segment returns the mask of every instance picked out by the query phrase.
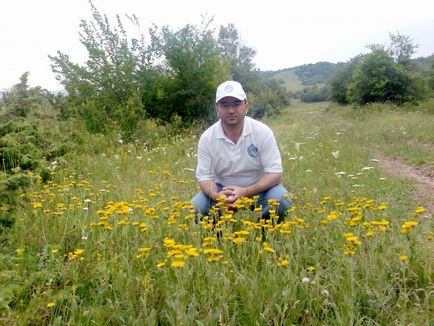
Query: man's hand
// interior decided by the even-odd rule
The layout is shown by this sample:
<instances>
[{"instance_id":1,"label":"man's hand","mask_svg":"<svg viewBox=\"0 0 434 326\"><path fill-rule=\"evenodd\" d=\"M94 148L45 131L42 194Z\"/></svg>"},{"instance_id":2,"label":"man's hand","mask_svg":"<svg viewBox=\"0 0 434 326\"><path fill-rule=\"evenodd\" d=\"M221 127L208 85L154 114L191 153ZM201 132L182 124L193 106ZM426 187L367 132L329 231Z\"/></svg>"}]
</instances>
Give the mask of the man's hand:
<instances>
[{"instance_id":1,"label":"man's hand","mask_svg":"<svg viewBox=\"0 0 434 326\"><path fill-rule=\"evenodd\" d=\"M225 186L220 193L221 195L225 197L224 204L228 207L233 207L236 200L241 198L241 197L245 196L245 188L236 186Z\"/></svg>"}]
</instances>

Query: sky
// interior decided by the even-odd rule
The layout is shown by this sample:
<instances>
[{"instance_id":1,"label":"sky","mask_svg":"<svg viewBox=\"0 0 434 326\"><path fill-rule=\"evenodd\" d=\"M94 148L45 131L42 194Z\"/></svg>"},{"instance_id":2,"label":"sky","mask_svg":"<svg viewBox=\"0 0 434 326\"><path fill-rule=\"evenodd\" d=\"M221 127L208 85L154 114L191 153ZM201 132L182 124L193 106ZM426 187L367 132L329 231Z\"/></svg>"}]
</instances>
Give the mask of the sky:
<instances>
[{"instance_id":1,"label":"sky","mask_svg":"<svg viewBox=\"0 0 434 326\"><path fill-rule=\"evenodd\" d=\"M277 70L320 61L345 62L358 54L367 52L366 44L388 44L390 33L399 33L410 37L418 46L414 57L428 56L434 53L434 1L430 0L271 0L264 1L206 0L116 0L93 0L94 5L113 22L117 13L126 24L125 15L135 14L139 19L142 27L145 31L154 24L161 27L167 25L174 31L188 24L199 25L203 16L213 17L212 28L233 23L238 31L243 44L256 50L255 63L260 70ZM40 86L51 91L60 90L61 86L56 80L50 66L51 62L47 55L56 55L57 50L69 55L73 62L82 64L86 60L87 52L79 40L80 24L81 19L92 20L89 0L0 0L0 90L7 89L19 82L19 78L24 72L29 71L29 85Z\"/></svg>"}]
</instances>

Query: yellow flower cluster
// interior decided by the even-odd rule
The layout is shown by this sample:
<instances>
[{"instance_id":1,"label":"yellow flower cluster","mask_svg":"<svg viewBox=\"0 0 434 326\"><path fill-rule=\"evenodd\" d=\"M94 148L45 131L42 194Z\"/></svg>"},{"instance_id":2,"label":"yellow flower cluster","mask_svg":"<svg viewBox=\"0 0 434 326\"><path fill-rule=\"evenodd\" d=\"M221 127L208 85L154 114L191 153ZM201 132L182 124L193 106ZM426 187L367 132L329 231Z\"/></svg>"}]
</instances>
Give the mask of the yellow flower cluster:
<instances>
[{"instance_id":1,"label":"yellow flower cluster","mask_svg":"<svg viewBox=\"0 0 434 326\"><path fill-rule=\"evenodd\" d=\"M83 254L85 250L83 249L78 248L73 251L74 252L69 252L67 255L68 261L72 261L77 259L82 260L85 258L81 256Z\"/></svg>"},{"instance_id":2,"label":"yellow flower cluster","mask_svg":"<svg viewBox=\"0 0 434 326\"><path fill-rule=\"evenodd\" d=\"M136 257L137 259L148 256L151 250L151 248L144 247L142 248L138 248L138 255Z\"/></svg>"},{"instance_id":3,"label":"yellow flower cluster","mask_svg":"<svg viewBox=\"0 0 434 326\"><path fill-rule=\"evenodd\" d=\"M407 221L405 222L404 222L401 228L401 234L408 234L417 224L418 226L418 222L414 221Z\"/></svg>"},{"instance_id":4,"label":"yellow flower cluster","mask_svg":"<svg viewBox=\"0 0 434 326\"><path fill-rule=\"evenodd\" d=\"M157 264L157 267L161 268L166 266L167 262L171 260L171 266L175 268L180 268L185 266L188 257L195 257L199 255L196 248L191 245L177 244L174 239L166 238L164 240L164 246L167 250L167 255L164 261Z\"/></svg>"},{"instance_id":5,"label":"yellow flower cluster","mask_svg":"<svg viewBox=\"0 0 434 326\"><path fill-rule=\"evenodd\" d=\"M275 243L285 243L287 239L312 230L311 226L320 227L326 240L329 231L339 227L339 234L345 231L344 237L338 236L334 239L336 247L340 248L344 247L344 254L350 256L355 255L362 239L377 238L383 233L394 231L394 220L387 220L389 204L362 197L353 198L349 201L335 200L330 196L325 196L318 205L309 203L302 206L294 205L288 212L288 216L282 223L277 223L277 209L280 202L270 199L270 219L261 219L263 206L257 205L258 197L249 198L245 197L239 199L234 208L226 208L221 200L210 212L208 216L202 216L198 224L193 223L194 211L191 203L180 201L178 195L166 195L163 183L157 183L145 189L136 189L133 197L128 201L115 201L117 189L105 180L97 189L76 174L72 174L65 178L65 183L57 185L53 181L41 186L43 190L26 195L30 198L31 208L36 217L58 216L57 222L62 218L76 217L77 210L84 212L86 222L81 226L84 230L89 226L94 227L85 233L85 237L113 237L118 234L133 236L132 241L136 241L134 257L141 258L152 257L162 251L154 244L161 243L161 238L156 242L152 242L152 247L140 247L144 240L157 235L177 237L192 244L180 244L169 238L164 238L163 245L166 249L166 256L158 259L157 267L171 266L179 269L189 263L189 258L200 256L210 263L228 264L227 256L253 249L266 254L263 259L271 259L281 267L289 266L289 256L277 258L281 248ZM417 207L412 214L413 220L405 222L401 228L401 234L408 234L418 224L414 219L426 211L423 207ZM190 181L181 182L168 171L152 170L147 172L159 180L169 178L170 182L189 184ZM83 249L77 249L67 254L68 261L82 259ZM315 267L309 266L306 271L311 272L315 271ZM16 254L21 255L25 249L17 249ZM262 245L249 246L256 241ZM184 194L189 199L192 194ZM100 253L96 253L96 257L101 257ZM226 253L227 247L232 249Z\"/></svg>"},{"instance_id":6,"label":"yellow flower cluster","mask_svg":"<svg viewBox=\"0 0 434 326\"><path fill-rule=\"evenodd\" d=\"M345 255L350 256L354 255L356 252L356 247L361 244L361 242L353 233L349 232L347 233L345 233L344 236L347 242L347 245L345 246L344 253Z\"/></svg>"},{"instance_id":7,"label":"yellow flower cluster","mask_svg":"<svg viewBox=\"0 0 434 326\"><path fill-rule=\"evenodd\" d=\"M220 263L224 265L228 264L229 263L227 260L223 260L224 256L224 254L222 250L214 248L209 248L211 249L207 249L203 250L203 253L207 255L207 261L213 263Z\"/></svg>"},{"instance_id":8,"label":"yellow flower cluster","mask_svg":"<svg viewBox=\"0 0 434 326\"><path fill-rule=\"evenodd\" d=\"M284 256L286 257L279 257L278 260L277 265L281 267L287 267L289 264L288 256Z\"/></svg>"}]
</instances>

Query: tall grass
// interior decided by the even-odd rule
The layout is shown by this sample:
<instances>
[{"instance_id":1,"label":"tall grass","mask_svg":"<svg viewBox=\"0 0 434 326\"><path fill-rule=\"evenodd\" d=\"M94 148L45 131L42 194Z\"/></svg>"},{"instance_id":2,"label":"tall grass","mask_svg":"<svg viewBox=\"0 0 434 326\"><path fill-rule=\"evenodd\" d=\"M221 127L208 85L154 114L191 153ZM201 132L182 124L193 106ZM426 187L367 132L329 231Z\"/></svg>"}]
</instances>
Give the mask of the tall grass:
<instances>
[{"instance_id":1,"label":"tall grass","mask_svg":"<svg viewBox=\"0 0 434 326\"><path fill-rule=\"evenodd\" d=\"M195 225L189 201L198 189L194 179L196 135L179 136L152 146L142 141L126 145L115 135L102 139L82 142L90 147L84 153L59 163L53 171L53 182L44 185L36 178L30 190L22 194L23 204L17 214L17 221L0 250L0 303L1 321L6 324L145 325L167 324L230 325L345 325L430 324L433 320L431 308L432 292L432 225L426 213L411 197L411 184L386 175L377 167L376 150L410 159L415 154L400 147L403 129L408 141L431 143L430 113L385 112L354 112L349 108L331 107L327 104L299 105L287 109L280 117L267 120L278 138L285 169L284 185L290 190L294 206L283 224L259 221L257 213L241 206L236 213L225 211L217 225L213 224L214 215ZM98 150L92 150L92 141Z\"/></svg>"}]
</instances>

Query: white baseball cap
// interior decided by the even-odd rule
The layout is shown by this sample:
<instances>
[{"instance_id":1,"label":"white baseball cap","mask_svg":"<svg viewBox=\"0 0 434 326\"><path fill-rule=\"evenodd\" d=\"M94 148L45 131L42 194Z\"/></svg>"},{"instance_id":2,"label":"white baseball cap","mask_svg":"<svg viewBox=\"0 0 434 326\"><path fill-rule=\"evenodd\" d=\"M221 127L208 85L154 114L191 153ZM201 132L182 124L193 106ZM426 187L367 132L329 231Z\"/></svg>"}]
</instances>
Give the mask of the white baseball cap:
<instances>
[{"instance_id":1,"label":"white baseball cap","mask_svg":"<svg viewBox=\"0 0 434 326\"><path fill-rule=\"evenodd\" d=\"M246 99L246 95L240 83L235 81L226 81L224 82L218 86L216 93L216 103L223 98L228 96L236 98L240 100L244 100Z\"/></svg>"}]
</instances>

